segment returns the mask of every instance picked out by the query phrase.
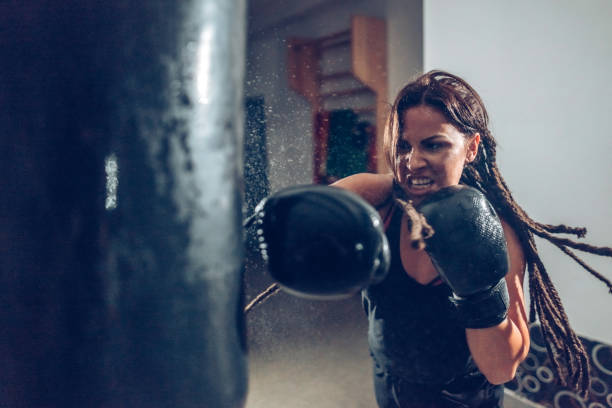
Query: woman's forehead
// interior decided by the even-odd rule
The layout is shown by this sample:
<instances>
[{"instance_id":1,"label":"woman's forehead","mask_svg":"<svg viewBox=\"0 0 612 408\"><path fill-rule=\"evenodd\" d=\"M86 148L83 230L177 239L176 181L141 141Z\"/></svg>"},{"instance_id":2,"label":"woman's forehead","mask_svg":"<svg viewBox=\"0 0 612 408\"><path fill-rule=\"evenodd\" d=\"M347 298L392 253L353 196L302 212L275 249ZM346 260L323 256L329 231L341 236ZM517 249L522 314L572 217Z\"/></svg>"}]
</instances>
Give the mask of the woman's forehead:
<instances>
[{"instance_id":1,"label":"woman's forehead","mask_svg":"<svg viewBox=\"0 0 612 408\"><path fill-rule=\"evenodd\" d=\"M400 138L410 137L412 135L427 136L431 136L439 134L456 133L460 133L456 127L437 109L426 106L418 106L405 110L402 115L402 121L400 129Z\"/></svg>"}]
</instances>

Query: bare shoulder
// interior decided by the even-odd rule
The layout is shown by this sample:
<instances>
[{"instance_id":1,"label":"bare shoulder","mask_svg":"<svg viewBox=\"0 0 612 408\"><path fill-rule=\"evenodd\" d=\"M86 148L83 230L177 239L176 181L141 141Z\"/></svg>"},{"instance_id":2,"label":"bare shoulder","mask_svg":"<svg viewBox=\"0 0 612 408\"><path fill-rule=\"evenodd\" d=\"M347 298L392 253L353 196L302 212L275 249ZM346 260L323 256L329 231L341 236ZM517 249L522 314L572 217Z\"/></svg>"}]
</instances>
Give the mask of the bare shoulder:
<instances>
[{"instance_id":1,"label":"bare shoulder","mask_svg":"<svg viewBox=\"0 0 612 408\"><path fill-rule=\"evenodd\" d=\"M384 204L390 196L393 184L393 178L392 174L359 173L339 180L333 183L332 186L342 188L353 192L359 195L372 205L378 207Z\"/></svg>"},{"instance_id":2,"label":"bare shoulder","mask_svg":"<svg viewBox=\"0 0 612 408\"><path fill-rule=\"evenodd\" d=\"M523 274L525 269L525 257L520 240L516 232L512 226L507 222L501 218L501 222L503 229L507 244L509 258L510 258L512 268L516 274L517 273Z\"/></svg>"}]
</instances>

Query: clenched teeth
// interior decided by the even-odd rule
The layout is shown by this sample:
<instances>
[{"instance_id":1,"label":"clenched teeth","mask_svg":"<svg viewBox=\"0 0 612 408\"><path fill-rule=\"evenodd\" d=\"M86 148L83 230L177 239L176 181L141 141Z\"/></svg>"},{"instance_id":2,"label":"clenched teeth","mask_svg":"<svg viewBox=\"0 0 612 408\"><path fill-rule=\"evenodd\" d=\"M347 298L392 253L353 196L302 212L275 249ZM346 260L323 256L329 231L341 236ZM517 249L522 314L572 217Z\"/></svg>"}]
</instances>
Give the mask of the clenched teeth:
<instances>
[{"instance_id":1,"label":"clenched teeth","mask_svg":"<svg viewBox=\"0 0 612 408\"><path fill-rule=\"evenodd\" d=\"M411 178L410 180L410 184L414 186L423 186L431 184L433 181L429 178Z\"/></svg>"}]
</instances>

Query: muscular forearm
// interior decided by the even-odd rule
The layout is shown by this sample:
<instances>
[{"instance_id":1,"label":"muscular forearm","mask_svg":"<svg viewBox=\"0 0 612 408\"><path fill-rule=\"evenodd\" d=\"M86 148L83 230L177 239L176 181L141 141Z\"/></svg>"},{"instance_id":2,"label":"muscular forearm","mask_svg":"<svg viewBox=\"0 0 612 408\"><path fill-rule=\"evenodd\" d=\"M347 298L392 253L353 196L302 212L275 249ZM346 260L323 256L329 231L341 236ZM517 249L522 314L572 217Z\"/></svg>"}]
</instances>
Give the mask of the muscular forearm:
<instances>
[{"instance_id":1,"label":"muscular forearm","mask_svg":"<svg viewBox=\"0 0 612 408\"><path fill-rule=\"evenodd\" d=\"M510 318L507 318L496 326L482 329L466 329L466 334L467 342L474 360L479 369L491 383L496 384L504 383L511 380L514 376L519 363L524 359L529 348L528 341L523 335L517 326Z\"/></svg>"}]
</instances>

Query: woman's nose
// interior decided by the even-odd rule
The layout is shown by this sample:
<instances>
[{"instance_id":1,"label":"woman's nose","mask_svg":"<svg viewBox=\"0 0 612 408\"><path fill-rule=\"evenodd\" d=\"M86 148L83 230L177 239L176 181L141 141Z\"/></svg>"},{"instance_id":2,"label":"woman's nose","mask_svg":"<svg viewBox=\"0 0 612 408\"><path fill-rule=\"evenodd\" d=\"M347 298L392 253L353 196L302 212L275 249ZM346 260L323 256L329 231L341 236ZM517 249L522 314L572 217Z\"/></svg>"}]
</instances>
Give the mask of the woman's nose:
<instances>
[{"instance_id":1,"label":"woman's nose","mask_svg":"<svg viewBox=\"0 0 612 408\"><path fill-rule=\"evenodd\" d=\"M422 154L417 149L413 149L410 153L408 157L408 170L413 171L422 167L426 164L426 163Z\"/></svg>"}]
</instances>

